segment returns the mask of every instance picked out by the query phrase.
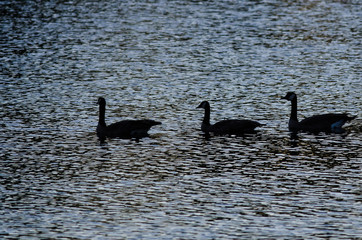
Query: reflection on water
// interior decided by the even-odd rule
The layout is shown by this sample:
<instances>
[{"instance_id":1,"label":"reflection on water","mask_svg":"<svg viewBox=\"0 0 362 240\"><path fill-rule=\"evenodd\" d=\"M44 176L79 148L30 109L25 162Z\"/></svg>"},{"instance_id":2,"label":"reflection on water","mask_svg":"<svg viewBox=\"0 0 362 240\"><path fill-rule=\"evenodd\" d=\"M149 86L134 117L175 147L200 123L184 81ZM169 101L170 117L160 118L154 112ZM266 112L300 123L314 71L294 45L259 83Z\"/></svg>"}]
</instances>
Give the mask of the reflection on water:
<instances>
[{"instance_id":1,"label":"reflection on water","mask_svg":"<svg viewBox=\"0 0 362 240\"><path fill-rule=\"evenodd\" d=\"M361 49L360 4L354 1L270 2L161 1L142 3L132 1L80 2L22 2L4 1L0 3L1 33L0 43L1 85L0 137L1 157L0 165L1 238L9 238L139 239L286 238L357 238L362 235L361 223L361 152L360 89ZM359 116L346 127L347 133L342 135L301 133L292 137L287 130L290 107L279 99L287 90L299 93L299 118L327 112L344 112ZM149 130L150 136L138 142L118 139L107 140L106 144L100 145L95 134L99 110L94 103L99 96L107 97L107 123L126 119L159 119L163 124ZM202 114L194 108L203 100L213 101L212 123L227 118L253 119L264 124L256 134L239 137L205 137L200 130Z\"/></svg>"}]
</instances>

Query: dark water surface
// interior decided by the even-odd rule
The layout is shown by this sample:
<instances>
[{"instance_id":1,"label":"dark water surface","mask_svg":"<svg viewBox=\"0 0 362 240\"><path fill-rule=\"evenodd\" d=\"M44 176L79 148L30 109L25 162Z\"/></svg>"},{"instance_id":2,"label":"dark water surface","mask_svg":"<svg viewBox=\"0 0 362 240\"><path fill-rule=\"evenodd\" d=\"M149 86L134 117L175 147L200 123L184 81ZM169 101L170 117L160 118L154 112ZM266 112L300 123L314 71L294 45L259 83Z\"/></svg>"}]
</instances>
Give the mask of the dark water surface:
<instances>
[{"instance_id":1,"label":"dark water surface","mask_svg":"<svg viewBox=\"0 0 362 240\"><path fill-rule=\"evenodd\" d=\"M201 239L318 238L359 239L362 235L362 175L361 170L362 146L361 129L362 9L360 1L180 1L0 1L0 91L1 95L0 144L0 238L11 239ZM359 117L346 127L348 133L341 135L320 135L299 134L297 140L291 139L287 128L291 105L279 99L290 90L298 92L300 118L320 113L345 112ZM108 123L127 118L149 118L162 121L163 125L152 128L150 137L138 142L115 139L100 146L94 133L98 118L97 99L100 95L107 99L106 119ZM212 122L227 118L249 118L265 124L256 135L242 137L215 137L205 141L199 130L203 112L194 108L203 100L209 100L212 108Z\"/></svg>"}]
</instances>

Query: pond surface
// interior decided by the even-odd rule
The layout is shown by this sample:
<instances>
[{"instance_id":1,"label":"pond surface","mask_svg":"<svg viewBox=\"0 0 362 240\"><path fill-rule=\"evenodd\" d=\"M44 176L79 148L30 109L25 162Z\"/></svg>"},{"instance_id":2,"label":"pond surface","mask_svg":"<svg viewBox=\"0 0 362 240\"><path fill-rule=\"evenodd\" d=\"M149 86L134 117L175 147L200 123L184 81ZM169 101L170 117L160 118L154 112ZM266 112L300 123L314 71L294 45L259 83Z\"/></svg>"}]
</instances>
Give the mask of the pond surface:
<instances>
[{"instance_id":1,"label":"pond surface","mask_svg":"<svg viewBox=\"0 0 362 240\"><path fill-rule=\"evenodd\" d=\"M1 103L0 134L0 237L6 239L268 239L322 238L357 239L362 236L362 201L361 174L362 142L361 131L362 7L359 1L134 1L1 1L0 6L0 94ZM347 125L345 135L299 133L297 139L291 138L287 128L291 104L279 99L288 91L298 92L299 119L315 114L331 112L345 112L358 117ZM98 119L97 99L100 95L107 99L106 122L110 123L123 119L150 118L164 123L149 130L150 136L139 141L113 139L102 145L98 142L95 132ZM256 134L243 137L213 137L208 140L199 132L204 111L196 108L203 99L211 102L211 122L229 118L244 118L256 120L264 124Z\"/></svg>"}]
</instances>

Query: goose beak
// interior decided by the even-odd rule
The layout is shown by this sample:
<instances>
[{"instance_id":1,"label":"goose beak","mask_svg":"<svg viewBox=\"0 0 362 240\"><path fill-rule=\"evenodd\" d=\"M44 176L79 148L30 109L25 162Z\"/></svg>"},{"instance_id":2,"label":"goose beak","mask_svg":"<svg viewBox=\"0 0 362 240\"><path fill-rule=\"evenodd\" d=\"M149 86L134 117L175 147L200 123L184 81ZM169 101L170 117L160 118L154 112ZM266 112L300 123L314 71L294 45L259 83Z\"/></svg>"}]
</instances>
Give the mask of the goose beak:
<instances>
[{"instance_id":1,"label":"goose beak","mask_svg":"<svg viewBox=\"0 0 362 240\"><path fill-rule=\"evenodd\" d=\"M281 97L281 99L286 99L287 101L287 96L283 96L285 97Z\"/></svg>"}]
</instances>

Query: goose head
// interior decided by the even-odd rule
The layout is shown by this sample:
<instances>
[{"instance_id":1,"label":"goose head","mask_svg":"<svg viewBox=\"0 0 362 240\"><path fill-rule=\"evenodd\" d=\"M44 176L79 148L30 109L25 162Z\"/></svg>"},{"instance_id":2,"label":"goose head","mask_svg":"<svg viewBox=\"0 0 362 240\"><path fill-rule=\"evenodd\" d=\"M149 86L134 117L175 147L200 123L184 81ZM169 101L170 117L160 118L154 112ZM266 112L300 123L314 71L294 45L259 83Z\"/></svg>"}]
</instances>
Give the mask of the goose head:
<instances>
[{"instance_id":1,"label":"goose head","mask_svg":"<svg viewBox=\"0 0 362 240\"><path fill-rule=\"evenodd\" d=\"M290 101L294 100L296 98L296 94L293 92L288 92L286 95L286 96L280 98L283 99Z\"/></svg>"},{"instance_id":2,"label":"goose head","mask_svg":"<svg viewBox=\"0 0 362 240\"><path fill-rule=\"evenodd\" d=\"M205 109L210 108L210 105L208 101L204 101L202 102L201 102L199 106L196 108L201 108Z\"/></svg>"},{"instance_id":3,"label":"goose head","mask_svg":"<svg viewBox=\"0 0 362 240\"><path fill-rule=\"evenodd\" d=\"M103 97L99 97L97 103L99 105L106 105L106 102L104 98Z\"/></svg>"}]
</instances>

